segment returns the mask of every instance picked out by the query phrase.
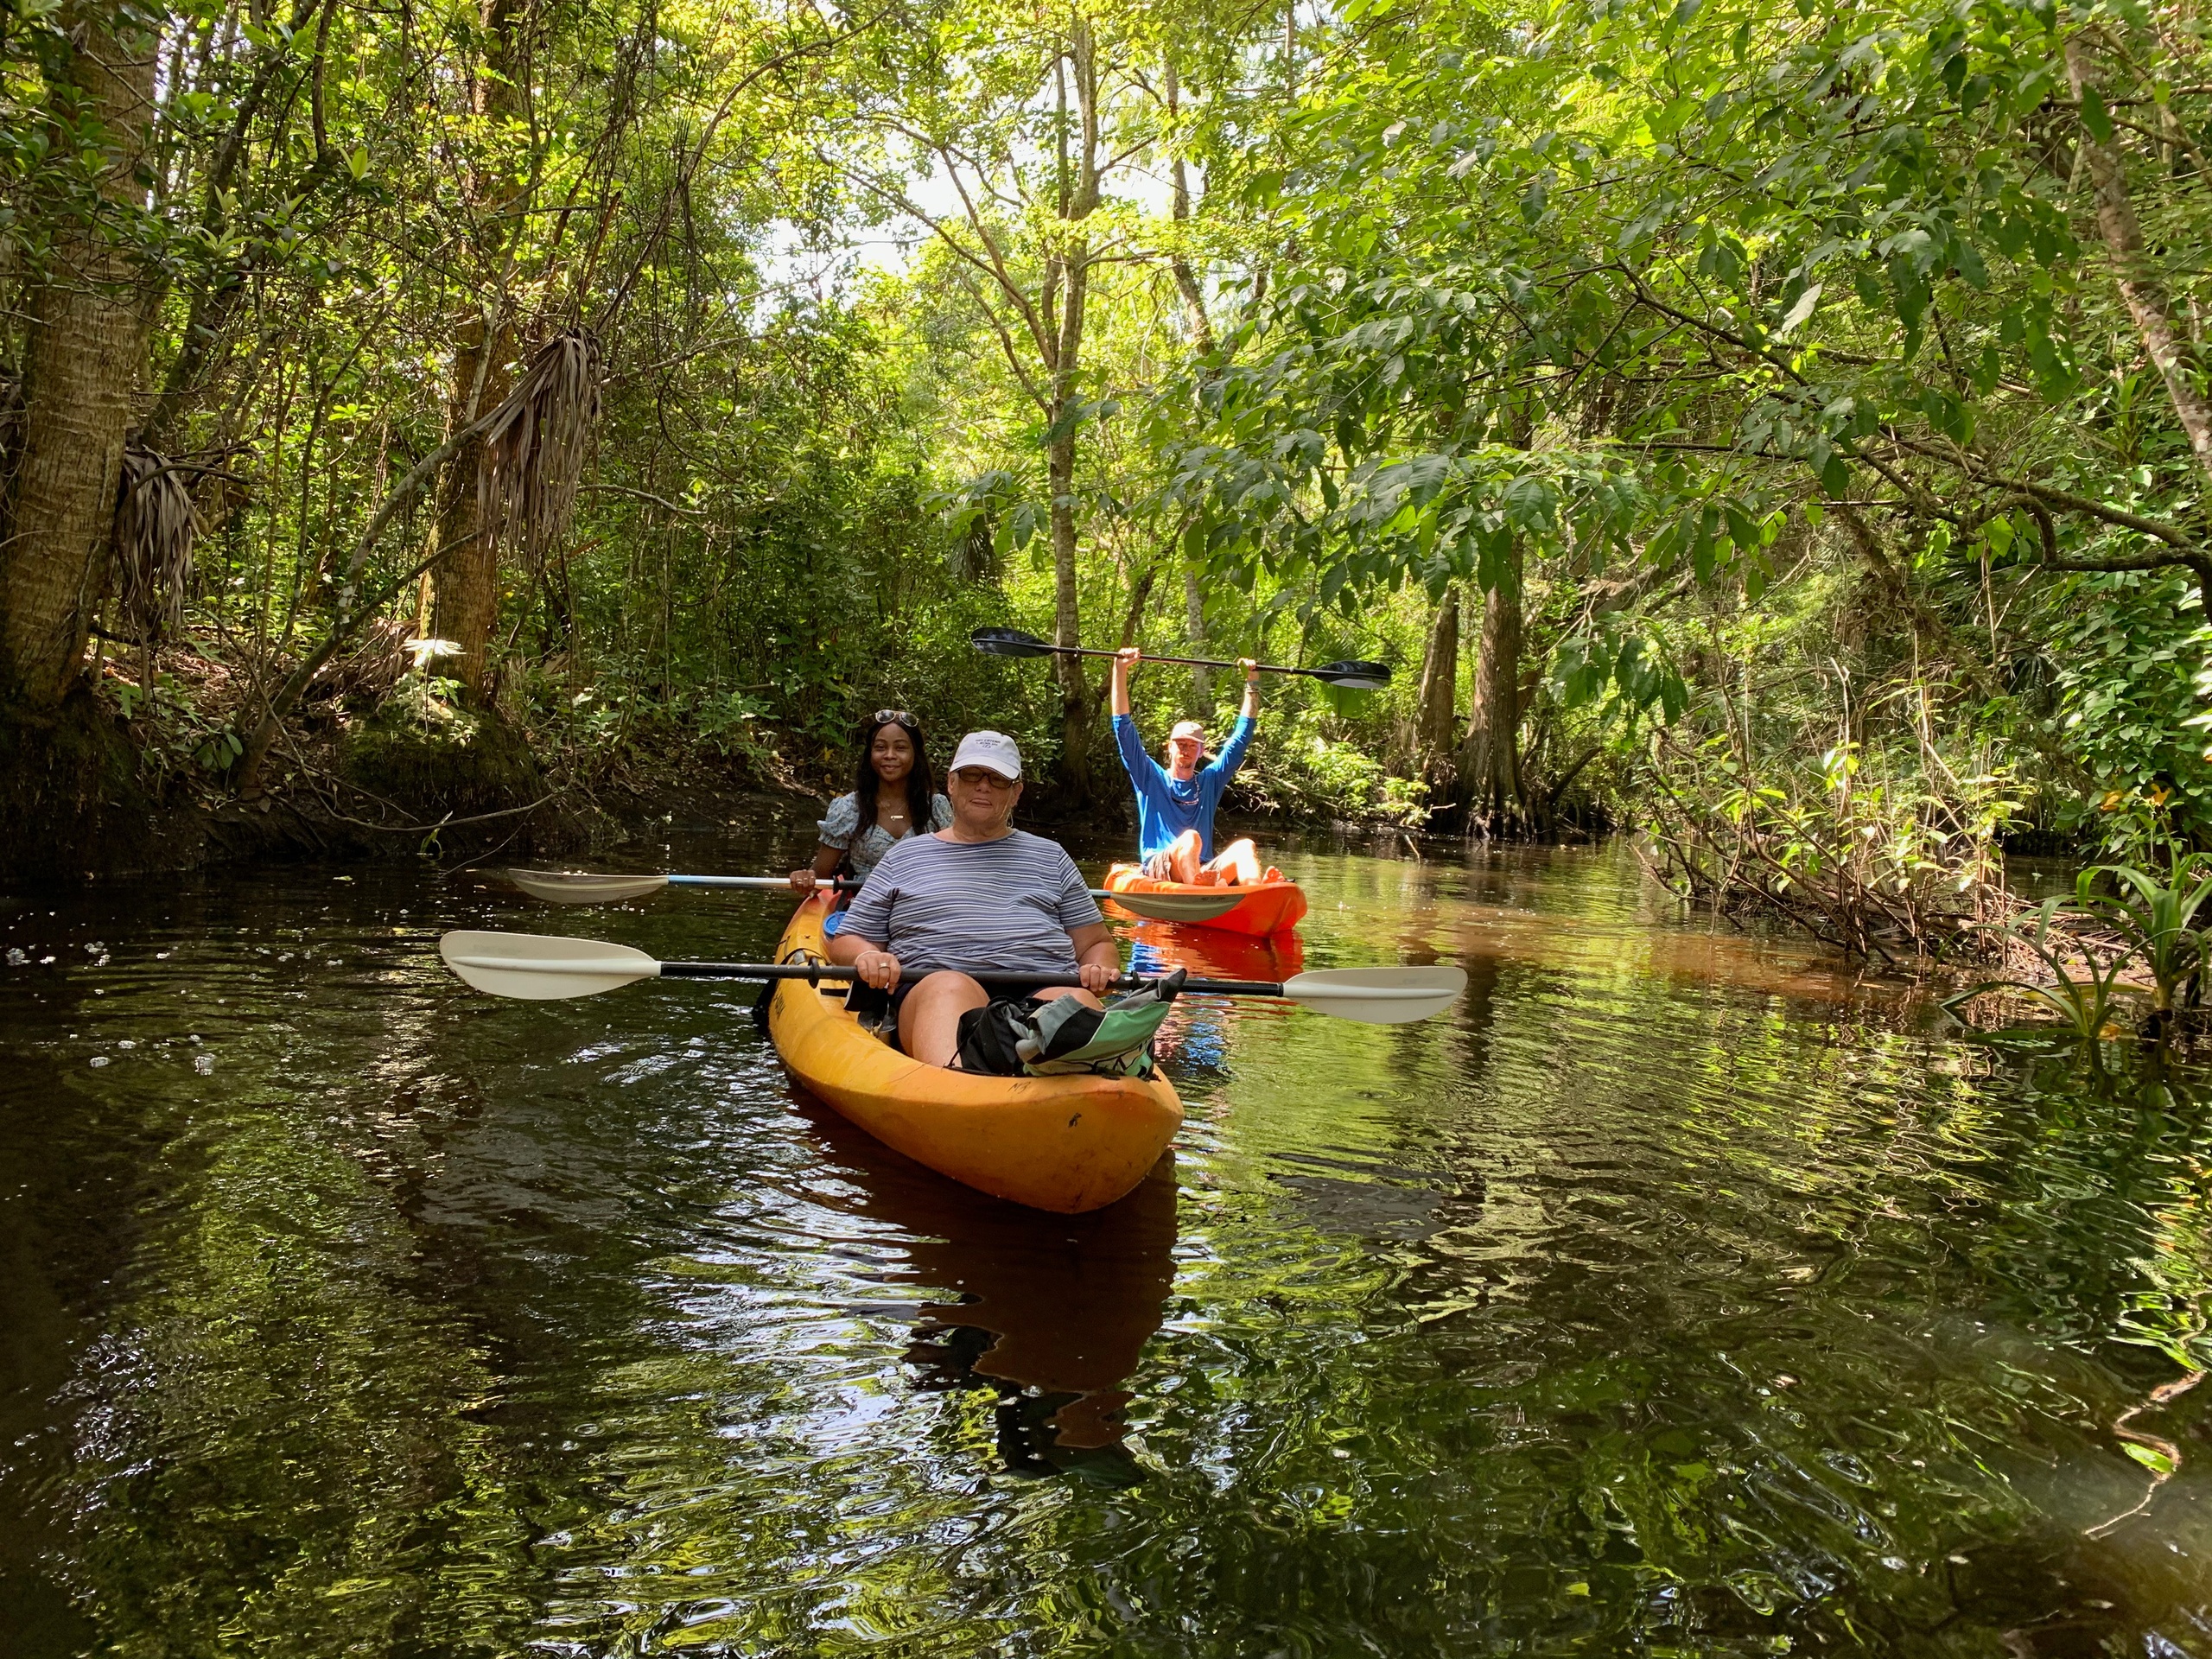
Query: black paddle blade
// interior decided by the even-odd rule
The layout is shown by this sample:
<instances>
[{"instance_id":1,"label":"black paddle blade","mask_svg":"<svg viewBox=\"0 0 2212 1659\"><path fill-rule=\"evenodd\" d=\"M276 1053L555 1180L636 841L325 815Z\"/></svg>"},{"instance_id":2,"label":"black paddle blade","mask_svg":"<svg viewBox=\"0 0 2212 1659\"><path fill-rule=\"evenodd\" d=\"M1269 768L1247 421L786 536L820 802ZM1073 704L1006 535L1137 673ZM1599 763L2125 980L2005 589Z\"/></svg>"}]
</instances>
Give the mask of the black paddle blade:
<instances>
[{"instance_id":1,"label":"black paddle blade","mask_svg":"<svg viewBox=\"0 0 2212 1659\"><path fill-rule=\"evenodd\" d=\"M1383 689L1390 683L1392 671L1387 664L1370 661L1346 660L1324 664L1306 671L1309 674L1341 689L1366 690Z\"/></svg>"},{"instance_id":2,"label":"black paddle blade","mask_svg":"<svg viewBox=\"0 0 2212 1659\"><path fill-rule=\"evenodd\" d=\"M1045 640L1015 630L998 628L976 629L971 635L971 644L977 651L988 654L1017 658L1034 658L1052 655L1054 648Z\"/></svg>"}]
</instances>

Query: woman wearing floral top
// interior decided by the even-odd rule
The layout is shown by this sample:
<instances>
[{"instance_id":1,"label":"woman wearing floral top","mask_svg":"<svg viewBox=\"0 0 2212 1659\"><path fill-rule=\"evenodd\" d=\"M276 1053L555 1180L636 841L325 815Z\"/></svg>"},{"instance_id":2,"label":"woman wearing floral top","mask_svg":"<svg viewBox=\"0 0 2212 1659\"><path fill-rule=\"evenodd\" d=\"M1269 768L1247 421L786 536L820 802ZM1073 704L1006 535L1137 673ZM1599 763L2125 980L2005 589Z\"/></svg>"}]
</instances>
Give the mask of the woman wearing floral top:
<instances>
[{"instance_id":1,"label":"woman wearing floral top","mask_svg":"<svg viewBox=\"0 0 2212 1659\"><path fill-rule=\"evenodd\" d=\"M791 886L800 892L812 892L817 880L834 877L842 870L862 882L894 844L909 835L949 828L953 817L947 797L937 792L918 722L905 710L882 709L876 712L864 729L855 791L835 799L818 825L820 844L811 867L792 871Z\"/></svg>"}]
</instances>

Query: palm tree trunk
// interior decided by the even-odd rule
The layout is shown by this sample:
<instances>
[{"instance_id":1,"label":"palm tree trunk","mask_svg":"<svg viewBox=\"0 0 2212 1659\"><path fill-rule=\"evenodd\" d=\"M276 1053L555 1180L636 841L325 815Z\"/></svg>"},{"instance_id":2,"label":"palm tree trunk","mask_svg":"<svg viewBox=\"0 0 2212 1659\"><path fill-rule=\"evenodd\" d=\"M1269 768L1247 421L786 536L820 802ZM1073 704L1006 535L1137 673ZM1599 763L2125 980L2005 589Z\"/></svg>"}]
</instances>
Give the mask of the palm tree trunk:
<instances>
[{"instance_id":1,"label":"palm tree trunk","mask_svg":"<svg viewBox=\"0 0 2212 1659\"><path fill-rule=\"evenodd\" d=\"M104 212L88 224L67 212L54 217L50 257L27 294L28 332L21 438L0 537L0 689L35 709L58 704L79 677L95 611L106 593L111 574L113 531L123 456L147 357L142 290L147 277L124 214ZM143 204L145 190L138 177L152 107L158 41L117 15L91 4L66 6L63 34L73 45L50 91L56 104L73 105L72 123L79 130L97 126L107 141L99 179L103 202L124 210Z\"/></svg>"},{"instance_id":2,"label":"palm tree trunk","mask_svg":"<svg viewBox=\"0 0 2212 1659\"><path fill-rule=\"evenodd\" d=\"M513 319L506 301L504 270L518 199L524 193L496 149L500 130L524 119L526 0L481 0L485 54L476 80L474 105L488 127L493 154L472 174L471 193L485 230L477 240L475 265L484 283L476 303L457 333L448 400L448 432L460 431L500 403L511 387L515 341ZM434 634L461 647L452 670L473 702L489 699L494 679L490 646L499 606L498 540L485 523L479 493L484 448L480 438L470 438L452 456L441 483L432 546L444 550L432 568Z\"/></svg>"}]
</instances>

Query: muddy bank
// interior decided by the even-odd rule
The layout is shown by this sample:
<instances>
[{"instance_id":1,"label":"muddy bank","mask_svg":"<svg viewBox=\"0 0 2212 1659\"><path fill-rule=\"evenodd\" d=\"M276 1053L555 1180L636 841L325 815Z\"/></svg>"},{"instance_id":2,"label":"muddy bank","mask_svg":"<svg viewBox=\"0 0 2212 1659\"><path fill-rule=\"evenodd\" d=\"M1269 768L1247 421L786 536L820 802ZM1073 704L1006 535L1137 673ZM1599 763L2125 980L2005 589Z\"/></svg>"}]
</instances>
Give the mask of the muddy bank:
<instances>
[{"instance_id":1,"label":"muddy bank","mask_svg":"<svg viewBox=\"0 0 2212 1659\"><path fill-rule=\"evenodd\" d=\"M632 760L617 777L582 780L552 774L519 738L505 732L471 747L391 741L294 749L249 798L154 748L107 703L86 693L71 698L49 715L0 719L0 885L69 885L238 865L314 860L357 861L431 859L448 867L497 856L517 860L583 855L620 844L645 828L790 824L818 814L820 801L800 790L772 790L715 758L690 753Z\"/></svg>"},{"instance_id":2,"label":"muddy bank","mask_svg":"<svg viewBox=\"0 0 2212 1659\"><path fill-rule=\"evenodd\" d=\"M844 780L791 775L768 779L742 761L683 741L601 758L537 749L515 728L486 720L466 741L381 722L324 727L287 740L272 756L260 790L248 795L120 716L111 702L84 692L48 716L0 721L0 886L74 885L148 874L307 860L371 862L429 859L441 865L591 857L654 830L787 830L804 837ZM1025 828L1087 842L1127 836L1133 819L1123 779L1114 775L1088 804L1076 804L1044 779L1033 781L1020 810ZM1459 845L1459 837L1431 837L1387 826L1242 810L1233 791L1219 820L1222 831L1266 837L1313 832L1382 852Z\"/></svg>"}]
</instances>

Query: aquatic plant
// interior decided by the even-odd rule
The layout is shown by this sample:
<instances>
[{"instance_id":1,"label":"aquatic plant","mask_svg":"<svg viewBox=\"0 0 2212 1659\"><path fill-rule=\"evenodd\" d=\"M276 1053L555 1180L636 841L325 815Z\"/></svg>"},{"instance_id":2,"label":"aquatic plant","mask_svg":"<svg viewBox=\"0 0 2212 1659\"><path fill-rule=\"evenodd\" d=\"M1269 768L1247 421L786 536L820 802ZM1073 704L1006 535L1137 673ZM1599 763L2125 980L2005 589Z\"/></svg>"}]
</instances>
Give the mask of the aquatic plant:
<instances>
[{"instance_id":1,"label":"aquatic plant","mask_svg":"<svg viewBox=\"0 0 2212 1659\"><path fill-rule=\"evenodd\" d=\"M2011 990L2031 997L2056 1014L2071 1034L2096 1055L2096 1045L2113 1024L2114 990L2133 955L2122 950L2101 962L2095 952L2069 934L2053 935L2053 923L2067 901L2056 898L2046 900L2027 917L1985 926L2010 957L2014 949L2027 952L2048 969L2051 977L2048 982L2009 976L1983 981L1944 1000L1943 1007L1955 1014L1974 999L1994 991Z\"/></svg>"},{"instance_id":2,"label":"aquatic plant","mask_svg":"<svg viewBox=\"0 0 2212 1659\"><path fill-rule=\"evenodd\" d=\"M2077 878L2075 907L2116 928L2126 941L2130 954L2152 980L2152 1022L2161 1025L2173 1015L2176 994L2200 973L2205 961L2206 938L2194 920L2212 892L2212 861L2201 854L2179 859L2166 877L2126 864L2104 864L2088 868ZM2098 879L2109 874L2118 885L2118 892L2098 892Z\"/></svg>"}]
</instances>

